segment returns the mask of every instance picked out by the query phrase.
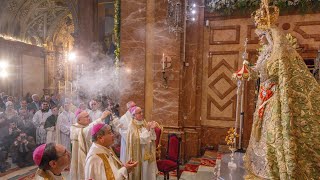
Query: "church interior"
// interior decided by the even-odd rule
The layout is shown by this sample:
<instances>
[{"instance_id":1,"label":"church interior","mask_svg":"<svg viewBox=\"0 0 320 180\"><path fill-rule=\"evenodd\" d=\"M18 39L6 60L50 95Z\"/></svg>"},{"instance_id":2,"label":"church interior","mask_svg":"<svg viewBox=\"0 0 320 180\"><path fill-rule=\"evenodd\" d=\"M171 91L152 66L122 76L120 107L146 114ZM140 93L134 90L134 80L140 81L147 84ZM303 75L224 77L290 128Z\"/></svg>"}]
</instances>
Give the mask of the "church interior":
<instances>
[{"instance_id":1,"label":"church interior","mask_svg":"<svg viewBox=\"0 0 320 180\"><path fill-rule=\"evenodd\" d=\"M259 91L259 85L257 79L244 77L249 73L247 68L257 62L261 45L251 13L259 8L260 1L245 0L237 1L215 0L0 0L0 87L2 106L0 110L0 118L5 113L7 97L11 97L18 114L21 101L37 93L42 100L45 96L50 96L52 100L71 101L77 108L81 102L87 103L96 97L98 103L111 102L120 117L127 112L126 102L133 101L142 109L146 122L156 121L160 127L161 134L157 151L159 159L165 159L169 148L168 141L172 134L177 135L179 142L179 157L180 169L178 175L182 179L220 179L242 179L245 174L242 157L250 142ZM320 55L320 2L312 0L270 0L270 4L278 6L280 10L280 15L275 25L279 29L293 42L298 53L315 79L319 81ZM21 168L13 163L13 153L7 153L9 168L0 163L1 168L0 179L27 179L35 168L34 164ZM236 149L236 171L228 169L229 154L233 154ZM224 163L222 168L227 174L215 174L217 162L222 156ZM236 129L231 147L225 136L233 133L231 128ZM0 134L0 138L4 138L3 132L7 131L6 126L2 126ZM170 174L170 179L177 179L177 170ZM232 177L227 173L235 173ZM203 176L198 176L201 170ZM162 173L161 179L165 178Z\"/></svg>"}]
</instances>

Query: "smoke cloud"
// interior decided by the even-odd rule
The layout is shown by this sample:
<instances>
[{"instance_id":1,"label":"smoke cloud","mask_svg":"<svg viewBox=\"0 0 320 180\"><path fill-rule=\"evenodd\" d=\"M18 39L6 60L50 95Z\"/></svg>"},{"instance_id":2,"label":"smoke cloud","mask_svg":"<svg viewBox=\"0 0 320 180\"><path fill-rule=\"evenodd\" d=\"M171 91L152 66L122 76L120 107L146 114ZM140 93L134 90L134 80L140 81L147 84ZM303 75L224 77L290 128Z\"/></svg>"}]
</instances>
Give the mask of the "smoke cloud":
<instances>
[{"instance_id":1,"label":"smoke cloud","mask_svg":"<svg viewBox=\"0 0 320 180\"><path fill-rule=\"evenodd\" d=\"M120 65L117 69L115 65L115 60L113 55L104 54L100 45L96 43L91 45L89 53L89 57L81 57L81 63L77 64L75 72L76 76L73 82L73 87L76 87L79 93L80 99L87 98L85 99L94 98L100 98L103 96L107 96L111 98L116 102L119 102L119 95L123 92L129 90L132 83L127 76L134 72L130 69L126 68Z\"/></svg>"}]
</instances>

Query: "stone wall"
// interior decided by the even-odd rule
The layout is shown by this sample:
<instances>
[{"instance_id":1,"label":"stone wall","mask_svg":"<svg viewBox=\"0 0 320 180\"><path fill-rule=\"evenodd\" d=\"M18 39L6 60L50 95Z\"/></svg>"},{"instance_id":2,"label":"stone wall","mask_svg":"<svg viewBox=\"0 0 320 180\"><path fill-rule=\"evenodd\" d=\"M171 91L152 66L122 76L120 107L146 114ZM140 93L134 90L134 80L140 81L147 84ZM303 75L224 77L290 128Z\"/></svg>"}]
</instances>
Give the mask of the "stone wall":
<instances>
[{"instance_id":1,"label":"stone wall","mask_svg":"<svg viewBox=\"0 0 320 180\"><path fill-rule=\"evenodd\" d=\"M33 45L25 44L20 42L16 42L0 38L0 61L7 61L9 65L8 69L9 75L7 78L0 78L0 91L13 96L20 97L25 96L27 92L34 93L43 94L44 84L45 64L45 60L43 52L43 48L38 47Z\"/></svg>"}]
</instances>

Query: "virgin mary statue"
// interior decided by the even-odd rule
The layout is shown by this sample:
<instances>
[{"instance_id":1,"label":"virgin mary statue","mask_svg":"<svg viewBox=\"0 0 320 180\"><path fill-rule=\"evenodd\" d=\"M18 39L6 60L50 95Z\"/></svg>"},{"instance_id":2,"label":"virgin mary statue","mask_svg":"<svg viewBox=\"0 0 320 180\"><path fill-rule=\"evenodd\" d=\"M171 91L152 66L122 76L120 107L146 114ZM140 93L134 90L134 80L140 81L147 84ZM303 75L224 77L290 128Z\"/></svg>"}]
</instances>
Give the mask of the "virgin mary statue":
<instances>
[{"instance_id":1,"label":"virgin mary statue","mask_svg":"<svg viewBox=\"0 0 320 180\"><path fill-rule=\"evenodd\" d=\"M320 86L309 71L302 58L280 30L274 26L279 14L279 9L274 6L268 6L267 0L262 0L261 7L253 14L257 30L257 34L264 43L262 50L259 55L257 63L254 69L258 72L261 80L259 92L250 140L244 159L246 168L248 172L246 179L313 179L318 179L320 176Z\"/></svg>"}]
</instances>

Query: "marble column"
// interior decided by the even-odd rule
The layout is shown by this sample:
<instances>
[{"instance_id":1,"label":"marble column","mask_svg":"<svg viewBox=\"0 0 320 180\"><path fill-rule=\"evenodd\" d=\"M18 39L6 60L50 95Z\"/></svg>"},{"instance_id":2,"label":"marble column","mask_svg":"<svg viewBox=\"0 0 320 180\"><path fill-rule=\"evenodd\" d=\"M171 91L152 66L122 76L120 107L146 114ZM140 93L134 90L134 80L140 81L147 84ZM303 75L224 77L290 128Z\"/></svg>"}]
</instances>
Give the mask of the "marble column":
<instances>
[{"instance_id":1,"label":"marble column","mask_svg":"<svg viewBox=\"0 0 320 180\"><path fill-rule=\"evenodd\" d=\"M181 53L185 53L184 63L184 67L181 76L182 86L180 89L181 96L180 101L180 118L181 122L185 136L186 141L185 146L185 159L200 155L201 141L201 134L202 130L200 122L201 112L201 91L202 75L203 47L203 32L205 27L204 24L204 0L195 0L188 3L195 3L196 7L194 8L196 12L195 21L187 21L186 28L185 51Z\"/></svg>"},{"instance_id":2,"label":"marble column","mask_svg":"<svg viewBox=\"0 0 320 180\"><path fill-rule=\"evenodd\" d=\"M121 112L124 113L125 111L125 105L128 101L132 100L136 102L139 107L145 108L145 80L146 72L145 74L146 62L146 10L147 0L121 0L121 21L120 60L123 69L120 79L120 98Z\"/></svg>"},{"instance_id":3,"label":"marble column","mask_svg":"<svg viewBox=\"0 0 320 180\"><path fill-rule=\"evenodd\" d=\"M157 121L165 126L179 127L179 89L181 84L180 77L180 72L182 67L182 63L180 54L181 42L180 35L169 33L166 23L167 7L167 1L145 0L137 0L133 1L121 1L121 51L120 56L125 68L131 69L131 74L123 75L122 79L129 80L131 88L127 91L121 93L121 106L130 100L136 101L138 105L145 108L146 120L153 120ZM172 58L172 66L165 70L168 78L168 88L164 88L164 82L162 76L162 66L161 61L163 53Z\"/></svg>"},{"instance_id":4,"label":"marble column","mask_svg":"<svg viewBox=\"0 0 320 180\"><path fill-rule=\"evenodd\" d=\"M81 52L79 53L84 53L84 56L87 52L85 51L87 51L92 43L98 40L98 2L95 0L78 0L78 18L79 28L76 37L78 38L76 42L77 44L75 46L79 48Z\"/></svg>"},{"instance_id":5,"label":"marble column","mask_svg":"<svg viewBox=\"0 0 320 180\"><path fill-rule=\"evenodd\" d=\"M159 122L163 125L169 127L179 128L179 118L178 114L180 113L179 106L179 100L180 96L179 91L181 84L180 75L180 71L182 70L181 49L181 34L169 33L169 28L166 22L167 20L167 8L168 6L167 1L155 1L155 8L154 13L155 19L153 31L154 31L154 39L153 43L155 48L153 52L154 53L153 80L154 78L153 87L153 110L152 108L153 119ZM164 88L164 80L162 74L162 65L161 60L163 54L170 57L172 61L171 66L165 69L165 75L168 79L168 88Z\"/></svg>"},{"instance_id":6,"label":"marble column","mask_svg":"<svg viewBox=\"0 0 320 180\"><path fill-rule=\"evenodd\" d=\"M200 145L199 137L200 135L200 106L201 88L201 74L199 78L197 73L201 72L202 62L201 42L203 27L203 9L199 8L198 20L192 24L187 22L186 31L186 44L184 44L184 33L170 33L167 21L167 1L147 0L135 0L123 1L121 2L121 32L120 55L122 64L122 68L130 69L130 71L122 71L122 84L130 85L130 89L121 92L121 113L125 113L125 103L131 100L135 101L137 105L143 107L145 111L145 116L147 121L155 120L165 127L165 132L162 141L163 145L166 141L166 134L174 132L183 138L181 153L183 158L199 155ZM162 73L162 61L163 54L170 57L172 61L171 66L165 69L165 75L168 79L168 86L166 89ZM203 5L203 1L199 0L198 5ZM187 151L187 146L192 147ZM186 45L186 51L184 51L184 45ZM185 157L185 152L189 154Z\"/></svg>"}]
</instances>

